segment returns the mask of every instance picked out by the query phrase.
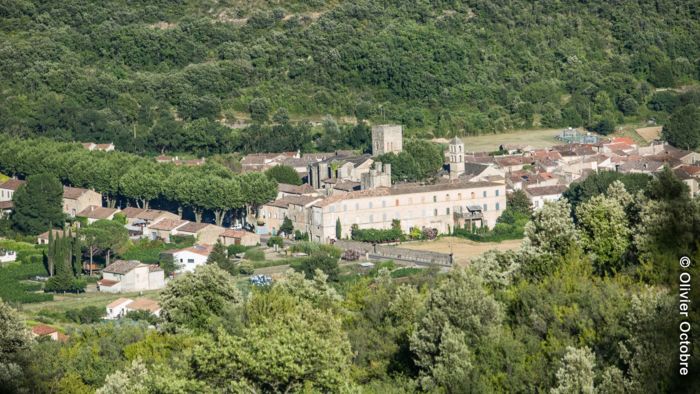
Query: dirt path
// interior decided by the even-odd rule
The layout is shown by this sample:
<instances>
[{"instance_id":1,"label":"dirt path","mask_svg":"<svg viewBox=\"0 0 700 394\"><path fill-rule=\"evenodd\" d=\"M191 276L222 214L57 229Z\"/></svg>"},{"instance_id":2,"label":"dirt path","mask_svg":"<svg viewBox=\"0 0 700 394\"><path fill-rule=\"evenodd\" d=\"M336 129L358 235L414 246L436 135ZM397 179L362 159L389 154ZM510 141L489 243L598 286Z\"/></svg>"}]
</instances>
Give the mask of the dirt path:
<instances>
[{"instance_id":1,"label":"dirt path","mask_svg":"<svg viewBox=\"0 0 700 394\"><path fill-rule=\"evenodd\" d=\"M498 243L494 242L475 242L470 240L454 237L443 237L434 241L424 241L418 242L402 243L399 247L410 249L432 251L442 253L454 253L454 260L456 264L462 266L468 264L471 259L491 249L504 250L512 250L520 247L522 240L509 240Z\"/></svg>"}]
</instances>

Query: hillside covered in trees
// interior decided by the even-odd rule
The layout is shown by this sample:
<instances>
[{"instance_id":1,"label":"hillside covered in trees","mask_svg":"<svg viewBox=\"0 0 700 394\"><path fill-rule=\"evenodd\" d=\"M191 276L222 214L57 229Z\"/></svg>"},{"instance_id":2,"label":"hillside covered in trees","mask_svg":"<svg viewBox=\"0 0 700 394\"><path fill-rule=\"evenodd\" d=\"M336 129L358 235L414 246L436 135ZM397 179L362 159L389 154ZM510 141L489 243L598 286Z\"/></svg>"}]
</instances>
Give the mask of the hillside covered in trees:
<instances>
[{"instance_id":1,"label":"hillside covered in trees","mask_svg":"<svg viewBox=\"0 0 700 394\"><path fill-rule=\"evenodd\" d=\"M437 136L480 133L534 126L594 126L603 121L617 123L633 117L665 117L667 99L654 89L694 84L700 75L700 5L692 0L672 0L611 2L599 0L568 2L411 0L313 1L107 1L103 2L10 0L0 4L0 129L18 136L38 135L64 140L114 141L119 149L137 152L179 151L201 154L270 149L249 143L251 136L285 137L303 147L313 136L304 119L319 119L325 115L403 123L411 133L425 133ZM228 128L237 120L258 123L253 130Z\"/></svg>"}]
</instances>

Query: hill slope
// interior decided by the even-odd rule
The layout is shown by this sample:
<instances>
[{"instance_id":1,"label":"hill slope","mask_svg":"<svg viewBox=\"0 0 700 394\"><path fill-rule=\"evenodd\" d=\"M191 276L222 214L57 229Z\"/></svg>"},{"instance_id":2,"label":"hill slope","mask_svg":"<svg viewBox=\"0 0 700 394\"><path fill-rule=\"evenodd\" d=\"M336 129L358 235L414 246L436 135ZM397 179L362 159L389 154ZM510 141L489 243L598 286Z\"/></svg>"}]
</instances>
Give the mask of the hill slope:
<instances>
[{"instance_id":1,"label":"hill slope","mask_svg":"<svg viewBox=\"0 0 700 394\"><path fill-rule=\"evenodd\" d=\"M94 3L72 0L59 2L13 0L0 8L0 128L17 135L39 134L61 139L116 141L121 150L157 150L149 136L156 128L174 129L201 119L194 130L223 134L212 120L254 117L263 119L283 107L295 118L319 117L325 114L401 122L411 129L428 129L436 136L471 134L513 128L591 124L606 117L620 121L623 115L634 116L652 95L653 88L693 83L700 73L700 6L693 0L613 2L598 0L575 2L513 0L509 1L271 1L110 1Z\"/></svg>"}]
</instances>

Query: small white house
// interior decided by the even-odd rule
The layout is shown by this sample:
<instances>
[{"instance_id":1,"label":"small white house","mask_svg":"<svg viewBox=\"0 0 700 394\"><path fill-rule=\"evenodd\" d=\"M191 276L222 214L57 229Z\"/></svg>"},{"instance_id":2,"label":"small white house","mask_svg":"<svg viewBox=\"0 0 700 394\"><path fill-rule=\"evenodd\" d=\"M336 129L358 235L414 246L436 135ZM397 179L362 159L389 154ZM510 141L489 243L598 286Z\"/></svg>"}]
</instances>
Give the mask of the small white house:
<instances>
[{"instance_id":1,"label":"small white house","mask_svg":"<svg viewBox=\"0 0 700 394\"><path fill-rule=\"evenodd\" d=\"M534 209L537 210L543 207L546 201L557 201L568 188L564 185L553 185L549 186L533 186L525 188L524 190L531 202Z\"/></svg>"},{"instance_id":2,"label":"small white house","mask_svg":"<svg viewBox=\"0 0 700 394\"><path fill-rule=\"evenodd\" d=\"M0 247L0 263L5 263L12 262L16 261L17 257L17 253L15 251L11 250L1 249Z\"/></svg>"},{"instance_id":3,"label":"small white house","mask_svg":"<svg viewBox=\"0 0 700 394\"><path fill-rule=\"evenodd\" d=\"M107 314L106 319L118 319L124 317L127 313L135 311L147 311L156 316L160 316L161 307L158 302L150 299L142 298L134 300L126 298L120 298L107 305L106 310Z\"/></svg>"},{"instance_id":4,"label":"small white house","mask_svg":"<svg viewBox=\"0 0 700 394\"><path fill-rule=\"evenodd\" d=\"M106 306L106 319L118 319L126 314L126 306L134 301L127 298L119 298Z\"/></svg>"},{"instance_id":5,"label":"small white house","mask_svg":"<svg viewBox=\"0 0 700 394\"><path fill-rule=\"evenodd\" d=\"M157 265L148 265L134 260L130 261L118 260L108 266L102 271L104 277L98 283L98 290L104 292L115 293L140 291L161 289L165 287L164 271Z\"/></svg>"},{"instance_id":6,"label":"small white house","mask_svg":"<svg viewBox=\"0 0 700 394\"><path fill-rule=\"evenodd\" d=\"M178 268L175 273L193 272L197 266L205 265L213 248L209 245L195 245L191 247L169 252L173 254L173 261Z\"/></svg>"}]
</instances>

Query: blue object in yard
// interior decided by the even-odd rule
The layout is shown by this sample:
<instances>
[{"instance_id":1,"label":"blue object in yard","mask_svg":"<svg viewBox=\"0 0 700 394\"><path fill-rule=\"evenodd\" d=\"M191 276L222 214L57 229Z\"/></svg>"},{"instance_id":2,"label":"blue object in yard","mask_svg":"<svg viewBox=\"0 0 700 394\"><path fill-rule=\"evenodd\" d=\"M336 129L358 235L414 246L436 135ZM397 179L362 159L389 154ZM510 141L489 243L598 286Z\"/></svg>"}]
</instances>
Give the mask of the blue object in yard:
<instances>
[{"instance_id":1,"label":"blue object in yard","mask_svg":"<svg viewBox=\"0 0 700 394\"><path fill-rule=\"evenodd\" d=\"M268 286L272 284L272 279L270 276L264 275L255 275L250 278L251 285L252 284L256 286Z\"/></svg>"}]
</instances>

